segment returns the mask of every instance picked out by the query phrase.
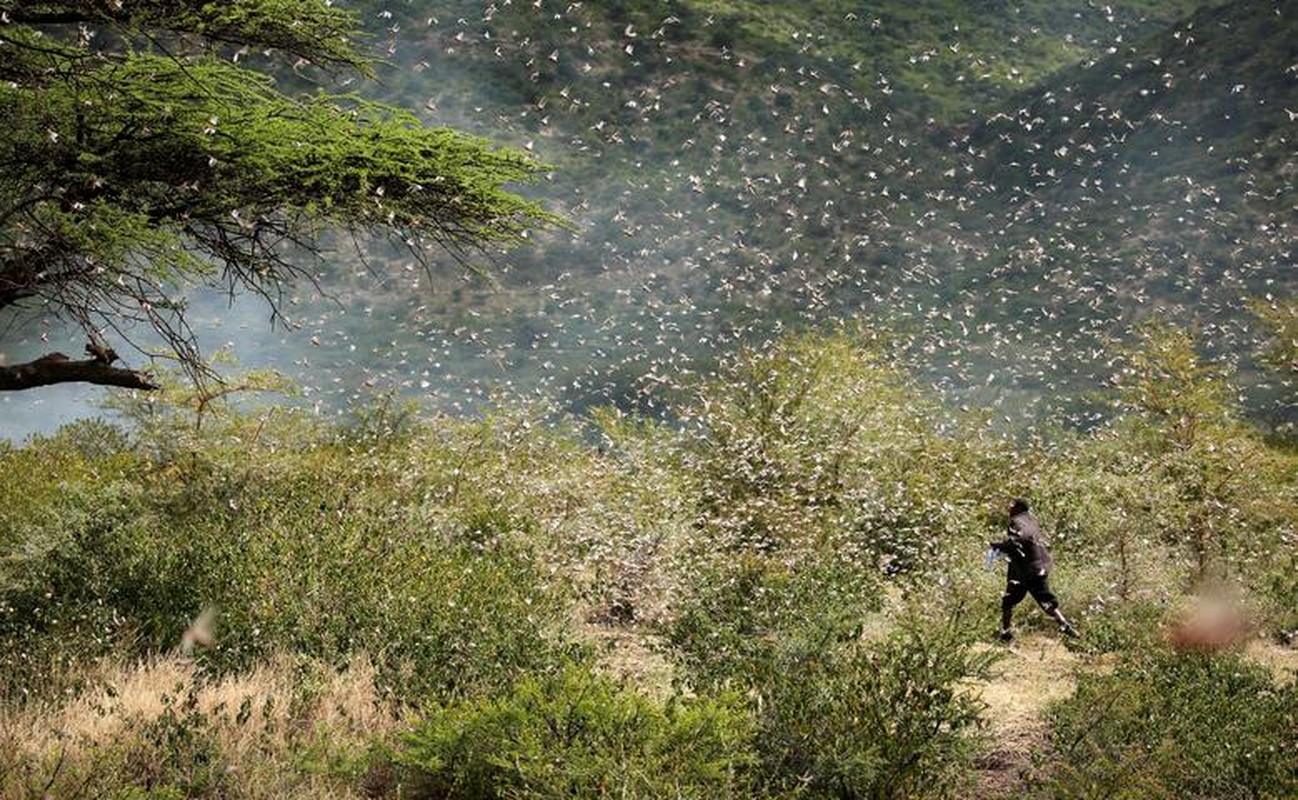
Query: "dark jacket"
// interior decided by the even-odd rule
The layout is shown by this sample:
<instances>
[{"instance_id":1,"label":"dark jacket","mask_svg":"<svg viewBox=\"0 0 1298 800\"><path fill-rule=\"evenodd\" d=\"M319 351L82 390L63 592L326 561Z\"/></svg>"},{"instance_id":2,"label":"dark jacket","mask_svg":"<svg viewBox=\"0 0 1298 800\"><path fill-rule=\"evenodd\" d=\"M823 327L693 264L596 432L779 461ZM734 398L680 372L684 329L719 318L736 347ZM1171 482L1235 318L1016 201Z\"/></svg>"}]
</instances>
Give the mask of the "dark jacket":
<instances>
[{"instance_id":1,"label":"dark jacket","mask_svg":"<svg viewBox=\"0 0 1298 800\"><path fill-rule=\"evenodd\" d=\"M1008 576L1010 580L1020 581L1030 578L1047 575L1053 566L1053 561L1043 541L1039 525L1029 512L1024 511L1014 515L1010 519L1007 532L1007 537L1004 541L991 543L991 546L999 550L1006 555L1009 561Z\"/></svg>"}]
</instances>

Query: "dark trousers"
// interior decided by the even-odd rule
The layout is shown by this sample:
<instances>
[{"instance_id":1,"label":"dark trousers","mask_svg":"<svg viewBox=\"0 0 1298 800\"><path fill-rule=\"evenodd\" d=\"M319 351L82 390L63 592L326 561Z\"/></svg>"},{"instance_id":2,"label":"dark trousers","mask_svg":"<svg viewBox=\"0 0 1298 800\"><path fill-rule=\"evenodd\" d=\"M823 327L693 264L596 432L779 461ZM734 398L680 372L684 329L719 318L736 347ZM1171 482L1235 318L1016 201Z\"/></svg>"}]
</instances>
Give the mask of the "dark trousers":
<instances>
[{"instance_id":1,"label":"dark trousers","mask_svg":"<svg viewBox=\"0 0 1298 800\"><path fill-rule=\"evenodd\" d=\"M1049 587L1047 575L1041 575L1020 579L1008 579L1006 590L1002 598L1002 611L1007 614L1030 593L1042 610L1049 614L1056 610L1059 604L1056 597Z\"/></svg>"}]
</instances>

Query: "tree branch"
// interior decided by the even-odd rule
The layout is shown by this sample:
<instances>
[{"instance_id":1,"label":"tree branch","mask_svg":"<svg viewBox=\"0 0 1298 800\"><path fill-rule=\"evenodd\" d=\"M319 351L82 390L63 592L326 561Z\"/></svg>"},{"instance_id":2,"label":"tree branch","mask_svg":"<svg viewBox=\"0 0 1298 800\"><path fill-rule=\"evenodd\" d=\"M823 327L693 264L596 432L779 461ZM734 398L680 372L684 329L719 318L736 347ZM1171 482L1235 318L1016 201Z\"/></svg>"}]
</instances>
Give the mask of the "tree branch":
<instances>
[{"instance_id":1,"label":"tree branch","mask_svg":"<svg viewBox=\"0 0 1298 800\"><path fill-rule=\"evenodd\" d=\"M14 391L61 383L77 382L149 390L160 388L147 373L112 366L111 361L100 355L86 360L74 361L61 353L54 353L26 363L10 366L0 366L0 391Z\"/></svg>"}]
</instances>

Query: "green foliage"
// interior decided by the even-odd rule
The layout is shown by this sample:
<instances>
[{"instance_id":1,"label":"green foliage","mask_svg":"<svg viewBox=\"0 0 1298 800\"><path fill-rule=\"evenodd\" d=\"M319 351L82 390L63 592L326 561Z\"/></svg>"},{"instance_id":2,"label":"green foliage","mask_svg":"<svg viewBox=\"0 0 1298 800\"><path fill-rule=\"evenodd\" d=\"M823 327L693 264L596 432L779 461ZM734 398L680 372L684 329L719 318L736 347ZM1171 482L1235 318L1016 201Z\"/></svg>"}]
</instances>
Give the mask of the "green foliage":
<instances>
[{"instance_id":1,"label":"green foliage","mask_svg":"<svg viewBox=\"0 0 1298 800\"><path fill-rule=\"evenodd\" d=\"M42 686L42 675L51 679L112 648L115 642L135 635L134 627L114 609L120 606L139 611L138 602L157 591L159 596L145 604L175 602L174 581L184 578L166 569L154 573L145 566L154 554L136 551L137 519L148 504L137 481L144 464L124 445L122 433L100 423L81 423L48 438L35 440L27 448L0 453L5 474L44 475L46 480L25 483L3 481L0 511L5 531L0 540L0 635L6 643L0 654L4 677L0 693L30 692ZM161 622L156 614L148 613L132 621L149 630ZM177 566L177 552L163 555L166 564Z\"/></svg>"},{"instance_id":2,"label":"green foliage","mask_svg":"<svg viewBox=\"0 0 1298 800\"><path fill-rule=\"evenodd\" d=\"M338 661L351 652L367 652L378 664L383 685L403 700L470 693L506 683L519 671L552 659L553 647L546 637L557 610L526 555L500 546L485 551L427 530L402 530L391 521L378 519L303 529L296 521L316 516L309 507L298 507L289 515L264 518L261 536L243 539L247 560L228 565L226 574L209 576L209 586L230 641L213 655L233 666L245 666L278 650L307 653Z\"/></svg>"},{"instance_id":3,"label":"green foliage","mask_svg":"<svg viewBox=\"0 0 1298 800\"><path fill-rule=\"evenodd\" d=\"M105 324L122 334L127 319L148 322L191 370L201 369L191 331L184 324L184 293L202 284L254 290L276 307L290 282L317 278L308 261L326 231L381 232L417 252L434 242L458 255L491 242L516 242L531 228L560 222L536 203L504 189L505 184L532 181L544 167L522 152L494 148L482 140L445 129L427 128L409 112L349 95L292 96L283 92L270 77L213 51L229 44L274 49L320 63L364 68L366 61L352 43L354 16L319 0L243 0L233 3L148 3L113 8L93 3L3 3L6 21L0 28L0 113L12 122L0 137L0 279L0 308L37 302L95 332ZM75 23L83 24L84 37L65 35ZM111 32L95 40L98 25Z\"/></svg>"},{"instance_id":4,"label":"green foliage","mask_svg":"<svg viewBox=\"0 0 1298 800\"><path fill-rule=\"evenodd\" d=\"M1122 409L1139 414L1153 423L1152 435L1176 450L1192 448L1197 438L1212 427L1227 424L1233 410L1222 370L1215 365L1204 363L1197 352L1194 334L1159 321L1152 321L1136 328L1138 344L1118 350L1125 363L1117 377L1118 401Z\"/></svg>"},{"instance_id":5,"label":"green foliage","mask_svg":"<svg viewBox=\"0 0 1298 800\"><path fill-rule=\"evenodd\" d=\"M728 687L744 690L764 685L780 668L778 661L780 644L790 636L824 635L833 638L854 635L866 613L879 607L880 588L876 576L830 547L814 559L789 564L755 555L742 555L709 565L689 577L690 592L678 600L675 614L665 627L665 638L682 667L688 684L703 691L717 691Z\"/></svg>"},{"instance_id":6,"label":"green foliage","mask_svg":"<svg viewBox=\"0 0 1298 800\"><path fill-rule=\"evenodd\" d=\"M844 502L854 456L911 419L896 412L907 402L900 381L875 352L857 346L847 336L792 338L767 352L742 354L733 369L705 394L699 420L707 427L698 465L705 521L725 546L773 548L810 534L834 517Z\"/></svg>"},{"instance_id":7,"label":"green foliage","mask_svg":"<svg viewBox=\"0 0 1298 800\"><path fill-rule=\"evenodd\" d=\"M128 429L88 421L1 451L0 546L0 686L9 707L28 708L80 692L106 655L127 660L177 648L196 619L214 618L211 646L190 653L201 676L225 679L284 655L327 668L354 661L373 668L382 704L432 709L399 754L429 796L546 796L624 792L629 796L956 797L978 741L980 708L971 685L985 674L994 652L974 641L992 632L999 577L978 570L978 555L1005 518L994 506L1025 489L1056 547L1063 607L1084 633L1073 647L1082 659L1113 652L1120 668L1092 673L1057 715L1058 793L1085 796L1088 786L1138 786L1156 796L1193 795L1208 786L1157 734L1153 719L1198 757L1237 739L1255 754L1227 765L1232 780L1289 786L1284 750L1261 755L1254 732L1291 725L1292 695L1236 661L1180 661L1154 654L1160 619L1197 565L1188 521L1214 534L1209 553L1275 635L1294 628L1294 454L1247 429L1225 404L1203 413L1186 398L1224 398L1177 338L1129 356L1140 401L1109 429L1017 444L991 436L979 420L941 414L862 336L797 337L738 361L670 425L603 408L581 429L536 408L497 408L477 419L427 418L390 397L361 405L342 423L246 402L241 390L286 389L275 376L255 373L219 392L173 387L117 404ZM231 757L184 708L125 739L141 764L103 784L214 795L233 790L209 767ZM397 788L403 776L375 757L293 743L300 769ZM1264 700L1213 740L1217 717L1251 691ZM1107 703L1121 712L1107 728L1086 716ZM596 653L637 683L609 681ZM315 679L305 670L292 683L309 696ZM1120 749L1129 732L1146 750Z\"/></svg>"},{"instance_id":8,"label":"green foliage","mask_svg":"<svg viewBox=\"0 0 1298 800\"><path fill-rule=\"evenodd\" d=\"M1242 662L1237 656L1183 656L1161 651L1145 651L1145 656L1123 659L1111 674L1082 674L1075 695L1056 706L1051 723L1057 766L1047 789L1056 798L1108 797L1117 798L1245 797L1268 798L1292 797L1298 790L1298 689L1292 681L1280 685L1264 668Z\"/></svg>"},{"instance_id":9,"label":"green foliage","mask_svg":"<svg viewBox=\"0 0 1298 800\"><path fill-rule=\"evenodd\" d=\"M936 404L906 378L905 373L887 357L887 344L878 333L862 332L787 337L763 353L743 353L719 380L702 388L697 416L704 429L693 458L701 500L698 525L713 546L774 552L782 548L821 548L828 536L864 566L885 559L908 568L921 567L943 540L968 529L996 477L985 443L975 437L938 436L940 420Z\"/></svg>"},{"instance_id":10,"label":"green foliage","mask_svg":"<svg viewBox=\"0 0 1298 800\"><path fill-rule=\"evenodd\" d=\"M0 97L7 115L22 122L0 140L6 162L15 165L4 185L12 206L25 201L25 215L2 230L10 245L41 230L47 241L22 247L17 253L61 250L65 257L91 254L112 272L102 283L68 280L68 288L98 289L111 299L111 282L117 274L132 274L131 256L147 256L156 282L181 287L187 279L206 279L213 259L230 278L273 290L273 279L295 275L268 237L275 233L301 241L326 227L387 228L411 243L424 236L455 248L492 239L514 239L529 226L556 221L537 206L499 188L504 183L530 180L540 166L521 153L491 149L485 142L447 130L425 128L412 114L354 97L288 97L260 74L213 58L181 63L172 58L139 54L100 68L108 74L87 76L84 84L7 86ZM6 272L18 270L20 258L9 257ZM153 130L151 137L131 136L138 130Z\"/></svg>"},{"instance_id":11,"label":"green foliage","mask_svg":"<svg viewBox=\"0 0 1298 800\"><path fill-rule=\"evenodd\" d=\"M1142 652L1159 644L1159 638L1169 610L1164 604L1148 601L1125 599L1109 603L1096 603L1075 616L1085 632L1084 640L1069 640L1069 647L1089 653L1115 653Z\"/></svg>"},{"instance_id":12,"label":"green foliage","mask_svg":"<svg viewBox=\"0 0 1298 800\"><path fill-rule=\"evenodd\" d=\"M1280 554L1264 579L1261 587L1266 612L1272 623L1274 633L1279 640L1291 643L1298 639L1298 548L1291 548L1287 554Z\"/></svg>"},{"instance_id":13,"label":"green foliage","mask_svg":"<svg viewBox=\"0 0 1298 800\"><path fill-rule=\"evenodd\" d=\"M210 46L253 45L274 49L324 65L365 66L366 60L351 41L358 19L352 11L315 0L234 0L230 2L198 4L162 1L145 3L104 3L81 1L32 3L19 0L4 0L0 6L8 24L20 27L6 31L6 38L25 34L23 26L35 26L82 23L91 26L107 26L133 37L155 30L163 30L204 39Z\"/></svg>"},{"instance_id":14,"label":"green foliage","mask_svg":"<svg viewBox=\"0 0 1298 800\"><path fill-rule=\"evenodd\" d=\"M967 769L979 720L980 704L959 689L959 682L984 675L994 656L974 652L965 616L930 605L931 622L910 616L879 642L861 639L868 613L880 608L880 575L870 554L854 544L855 530L843 535L825 534L773 548L742 548L714 558L696 554L685 567L687 576L673 616L664 627L665 644L683 670L682 680L693 689L708 693L738 688L752 698L760 732L758 782L775 795L858 797L954 796ZM897 542L907 543L911 531L896 531Z\"/></svg>"},{"instance_id":15,"label":"green foliage","mask_svg":"<svg viewBox=\"0 0 1298 800\"><path fill-rule=\"evenodd\" d=\"M524 678L506 694L434 708L408 737L398 760L416 772L411 796L434 798L550 798L573 797L681 798L746 797L745 773L753 758L753 726L741 704L733 697L705 700L672 698L663 705L590 670L587 664L569 664L558 672Z\"/></svg>"},{"instance_id":16,"label":"green foliage","mask_svg":"<svg viewBox=\"0 0 1298 800\"><path fill-rule=\"evenodd\" d=\"M565 515L571 518L567 557L557 552L554 558L570 562L579 555L581 566L581 593L590 607L590 618L623 623L657 620L665 611L665 595L675 578L670 568L675 554L685 545L694 498L688 473L683 467L679 431L668 425L605 407L592 409L587 441L596 436L599 457L566 476L561 495ZM564 456L571 466L581 464L575 453Z\"/></svg>"},{"instance_id":17,"label":"green foliage","mask_svg":"<svg viewBox=\"0 0 1298 800\"><path fill-rule=\"evenodd\" d=\"M85 447L64 437L0 455L7 470L29 459L71 460L57 482L7 510L18 520L0 566L0 635L6 643L6 692L29 689L35 675L116 652L141 653L177 646L188 624L207 607L217 612L216 647L202 657L214 668L244 668L275 652L288 651L339 663L353 653L365 653L380 667L382 685L404 700L466 693L509 683L520 670L548 662L560 644L551 638L565 590L539 567L523 531L469 532L435 505L393 506L396 479L456 483L454 451L431 453L417 440L364 455L324 440L289 416L253 418L213 415L202 430L159 423L128 463L132 470L108 482L101 466L63 455ZM473 484L462 490L465 507L492 508Z\"/></svg>"},{"instance_id":18,"label":"green foliage","mask_svg":"<svg viewBox=\"0 0 1298 800\"><path fill-rule=\"evenodd\" d=\"M777 640L774 667L759 691L761 781L768 786L778 786L793 796L858 798L961 797L981 724L982 703L962 688L965 681L984 677L996 655L990 651L976 652L964 621L959 616L926 620L913 616L900 619L899 628L875 643L833 635L833 630L796 630Z\"/></svg>"},{"instance_id":19,"label":"green foliage","mask_svg":"<svg viewBox=\"0 0 1298 800\"><path fill-rule=\"evenodd\" d=\"M758 722L759 782L780 796L891 797L956 796L974 750L982 705L960 687L963 681L984 677L996 654L975 651L966 620L959 614L922 621L914 613L900 621L899 628L877 641L862 639L863 610L836 605L843 588L826 581L817 592L798 592L811 584L752 586L750 575L739 573L732 587L702 592L704 609L690 605L668 634L687 673L698 687L712 692L725 685L748 691ZM768 619L782 613L777 626Z\"/></svg>"},{"instance_id":20,"label":"green foliage","mask_svg":"<svg viewBox=\"0 0 1298 800\"><path fill-rule=\"evenodd\" d=\"M1160 587L1169 579L1169 570L1157 568L1157 561L1165 555L1160 515L1171 489L1160 483L1144 480L1147 461L1131 451L1127 437L1096 434L1087 438L1063 435L1054 450L1061 456L1049 460L1049 467L1041 471L1029 492L1048 532L1050 547L1067 556L1097 560L1107 568L1103 579L1113 588L1112 595L1124 600L1143 588Z\"/></svg>"},{"instance_id":21,"label":"green foliage","mask_svg":"<svg viewBox=\"0 0 1298 800\"><path fill-rule=\"evenodd\" d=\"M1193 579L1200 582L1229 570L1247 576L1269 561L1279 544L1277 534L1294 522L1293 461L1281 450L1267 446L1260 435L1245 426L1229 396L1229 387L1220 368L1202 361L1189 333L1153 322L1138 329L1139 343L1122 351L1125 365L1118 379L1118 403L1128 414L1116 427L1118 434L1131 441L1114 454L1128 463L1123 472L1135 467L1141 479L1129 482L1127 507L1137 512L1136 519L1127 521L1159 532L1165 540L1182 545L1191 557ZM1260 486L1272 487L1270 492L1258 492Z\"/></svg>"}]
</instances>

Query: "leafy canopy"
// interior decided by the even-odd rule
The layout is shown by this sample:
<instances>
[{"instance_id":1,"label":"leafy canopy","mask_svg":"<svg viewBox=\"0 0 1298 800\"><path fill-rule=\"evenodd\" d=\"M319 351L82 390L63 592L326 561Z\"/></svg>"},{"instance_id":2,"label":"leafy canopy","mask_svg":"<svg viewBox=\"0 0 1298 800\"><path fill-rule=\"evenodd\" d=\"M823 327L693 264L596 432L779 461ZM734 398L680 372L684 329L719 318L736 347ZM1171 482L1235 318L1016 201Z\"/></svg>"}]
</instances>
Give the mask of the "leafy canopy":
<instances>
[{"instance_id":1,"label":"leafy canopy","mask_svg":"<svg viewBox=\"0 0 1298 800\"><path fill-rule=\"evenodd\" d=\"M79 323L91 338L93 361L106 369L99 381L151 387L146 375L108 367L117 355L101 345L107 330L127 338L141 324L158 332L192 375L204 370L185 316L184 292L199 284L259 293L276 308L288 283L319 278L314 267L326 231L385 234L422 259L434 244L461 258L485 244L518 241L529 228L560 222L540 206L503 188L534 179L543 167L526 155L451 130L425 127L413 114L347 94L289 94L268 74L239 62L251 50L288 58L299 73L310 65L365 72L368 61L353 41L355 18L321 0L241 0L226 3L132 2L19 2L0 2L0 115L10 123L0 133L0 310L40 309ZM80 378L59 377L68 360L52 356L22 367L0 368L0 388L18 388Z\"/></svg>"}]
</instances>

